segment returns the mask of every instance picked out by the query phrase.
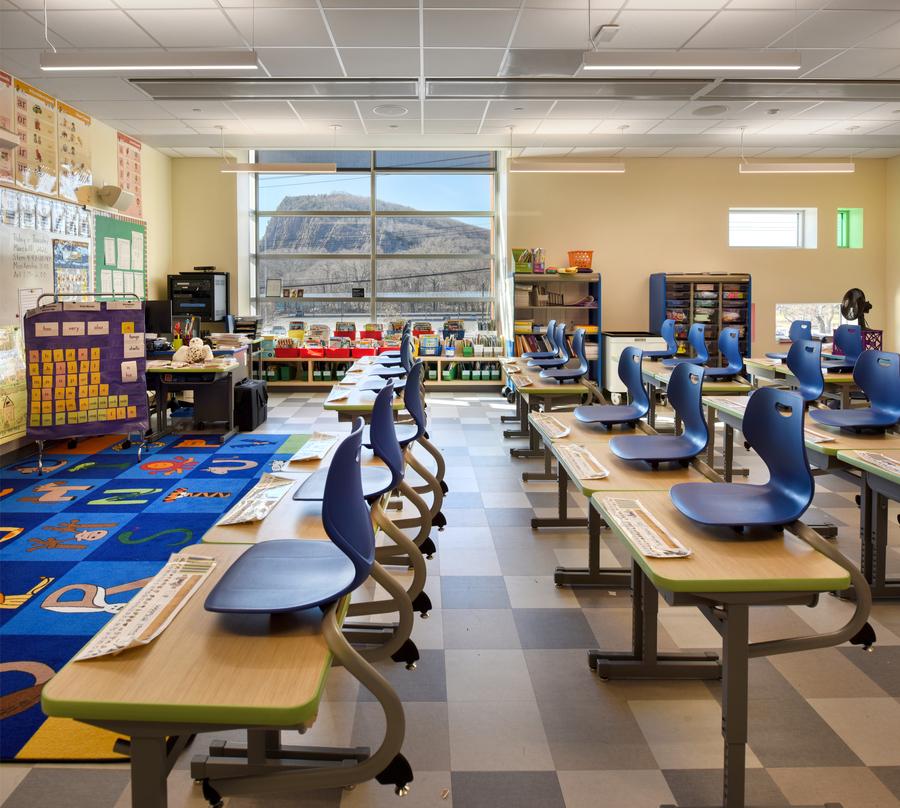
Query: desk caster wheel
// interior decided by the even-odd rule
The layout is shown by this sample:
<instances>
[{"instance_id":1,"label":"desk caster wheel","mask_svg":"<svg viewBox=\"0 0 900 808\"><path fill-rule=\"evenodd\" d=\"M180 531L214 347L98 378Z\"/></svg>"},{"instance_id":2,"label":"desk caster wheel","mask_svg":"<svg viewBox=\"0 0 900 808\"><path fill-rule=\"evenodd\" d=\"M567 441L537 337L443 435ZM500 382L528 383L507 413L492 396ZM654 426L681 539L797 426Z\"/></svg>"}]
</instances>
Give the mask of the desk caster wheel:
<instances>
[{"instance_id":1,"label":"desk caster wheel","mask_svg":"<svg viewBox=\"0 0 900 808\"><path fill-rule=\"evenodd\" d=\"M432 603L428 595L422 590L412 601L412 606L414 611L419 612L423 619L427 619L428 613L432 608Z\"/></svg>"},{"instance_id":2,"label":"desk caster wheel","mask_svg":"<svg viewBox=\"0 0 900 808\"><path fill-rule=\"evenodd\" d=\"M436 547L433 541L430 537L426 537L419 547L420 551L425 555L427 559L432 559L433 555L436 551Z\"/></svg>"},{"instance_id":3,"label":"desk caster wheel","mask_svg":"<svg viewBox=\"0 0 900 808\"><path fill-rule=\"evenodd\" d=\"M208 802L211 808L224 808L224 802L219 794L210 784L208 779L204 779L202 782L202 792L203 796Z\"/></svg>"},{"instance_id":4,"label":"desk caster wheel","mask_svg":"<svg viewBox=\"0 0 900 808\"><path fill-rule=\"evenodd\" d=\"M871 652L873 646L878 639L874 630L867 621L857 634L849 640L850 644L855 645L861 645L864 651Z\"/></svg>"},{"instance_id":5,"label":"desk caster wheel","mask_svg":"<svg viewBox=\"0 0 900 808\"><path fill-rule=\"evenodd\" d=\"M433 525L437 526L439 531L443 531L443 530L447 523L447 519L442 512L438 512L433 518L432 523Z\"/></svg>"},{"instance_id":6,"label":"desk caster wheel","mask_svg":"<svg viewBox=\"0 0 900 808\"><path fill-rule=\"evenodd\" d=\"M418 649L416 645L411 639L407 639L404 643L391 657L394 662L405 662L407 670L414 670L416 666L416 662L420 657Z\"/></svg>"},{"instance_id":7,"label":"desk caster wheel","mask_svg":"<svg viewBox=\"0 0 900 808\"><path fill-rule=\"evenodd\" d=\"M856 504L858 508L861 504L861 497L858 493L854 498L855 504Z\"/></svg>"},{"instance_id":8,"label":"desk caster wheel","mask_svg":"<svg viewBox=\"0 0 900 808\"><path fill-rule=\"evenodd\" d=\"M380 773L375 778L378 783L384 785L391 784L395 786L395 794L399 796L404 796L409 793L409 785L413 780L413 773L410 765L405 757L401 754L397 754L386 768Z\"/></svg>"},{"instance_id":9,"label":"desk caster wheel","mask_svg":"<svg viewBox=\"0 0 900 808\"><path fill-rule=\"evenodd\" d=\"M441 479L440 484L440 486L443 493L446 494L448 493L449 489L445 481Z\"/></svg>"},{"instance_id":10,"label":"desk caster wheel","mask_svg":"<svg viewBox=\"0 0 900 808\"><path fill-rule=\"evenodd\" d=\"M515 402L515 392L511 392L506 395L506 399L509 404L514 404Z\"/></svg>"},{"instance_id":11,"label":"desk caster wheel","mask_svg":"<svg viewBox=\"0 0 900 808\"><path fill-rule=\"evenodd\" d=\"M745 440L743 444L745 450L750 451L752 447L751 446L749 442Z\"/></svg>"}]
</instances>

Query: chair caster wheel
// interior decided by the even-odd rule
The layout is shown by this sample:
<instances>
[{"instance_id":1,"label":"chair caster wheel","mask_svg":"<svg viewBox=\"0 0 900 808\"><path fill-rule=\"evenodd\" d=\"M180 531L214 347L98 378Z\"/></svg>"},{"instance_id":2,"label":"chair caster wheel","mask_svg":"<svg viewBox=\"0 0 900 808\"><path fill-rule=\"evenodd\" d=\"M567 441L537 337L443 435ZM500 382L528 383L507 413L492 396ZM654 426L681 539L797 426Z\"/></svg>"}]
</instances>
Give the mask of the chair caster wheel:
<instances>
[{"instance_id":1,"label":"chair caster wheel","mask_svg":"<svg viewBox=\"0 0 900 808\"><path fill-rule=\"evenodd\" d=\"M447 523L447 519L442 512L438 512L433 518L432 523L433 525L437 526L439 531L443 531L443 530Z\"/></svg>"},{"instance_id":2,"label":"chair caster wheel","mask_svg":"<svg viewBox=\"0 0 900 808\"><path fill-rule=\"evenodd\" d=\"M861 497L858 493L854 498L856 504L858 508L861 504Z\"/></svg>"},{"instance_id":3,"label":"chair caster wheel","mask_svg":"<svg viewBox=\"0 0 900 808\"><path fill-rule=\"evenodd\" d=\"M440 484L440 486L443 493L446 494L448 493L449 489L445 481L441 479Z\"/></svg>"},{"instance_id":4,"label":"chair caster wheel","mask_svg":"<svg viewBox=\"0 0 900 808\"><path fill-rule=\"evenodd\" d=\"M204 779L202 782L202 792L204 799L206 799L210 806L210 808L223 808L224 802L219 794L210 784L208 779Z\"/></svg>"},{"instance_id":5,"label":"chair caster wheel","mask_svg":"<svg viewBox=\"0 0 900 808\"><path fill-rule=\"evenodd\" d=\"M384 770L380 773L375 778L378 783L383 785L392 784L395 786L395 794L399 796L404 796L409 793L409 785L413 780L413 773L410 765L405 757L401 754L397 754Z\"/></svg>"},{"instance_id":6,"label":"chair caster wheel","mask_svg":"<svg viewBox=\"0 0 900 808\"><path fill-rule=\"evenodd\" d=\"M418 649L416 645L411 639L407 639L404 643L391 657L394 662L405 662L408 671L415 669L416 662L420 657Z\"/></svg>"},{"instance_id":7,"label":"chair caster wheel","mask_svg":"<svg viewBox=\"0 0 900 808\"><path fill-rule=\"evenodd\" d=\"M867 621L857 634L849 640L850 644L855 645L861 645L865 651L870 652L877 639L876 633L870 624Z\"/></svg>"},{"instance_id":8,"label":"chair caster wheel","mask_svg":"<svg viewBox=\"0 0 900 808\"><path fill-rule=\"evenodd\" d=\"M432 603L428 595L422 590L412 601L413 610L420 613L423 619L427 619L428 613L432 608Z\"/></svg>"},{"instance_id":9,"label":"chair caster wheel","mask_svg":"<svg viewBox=\"0 0 900 808\"><path fill-rule=\"evenodd\" d=\"M511 393L507 394L506 399L509 404L514 404L515 402L515 395L514 393Z\"/></svg>"},{"instance_id":10,"label":"chair caster wheel","mask_svg":"<svg viewBox=\"0 0 900 808\"><path fill-rule=\"evenodd\" d=\"M436 551L436 547L434 541L430 537L426 537L419 547L420 551L429 559L433 559L433 555Z\"/></svg>"},{"instance_id":11,"label":"chair caster wheel","mask_svg":"<svg viewBox=\"0 0 900 808\"><path fill-rule=\"evenodd\" d=\"M748 441L744 441L743 445L745 450L750 451L752 447Z\"/></svg>"}]
</instances>

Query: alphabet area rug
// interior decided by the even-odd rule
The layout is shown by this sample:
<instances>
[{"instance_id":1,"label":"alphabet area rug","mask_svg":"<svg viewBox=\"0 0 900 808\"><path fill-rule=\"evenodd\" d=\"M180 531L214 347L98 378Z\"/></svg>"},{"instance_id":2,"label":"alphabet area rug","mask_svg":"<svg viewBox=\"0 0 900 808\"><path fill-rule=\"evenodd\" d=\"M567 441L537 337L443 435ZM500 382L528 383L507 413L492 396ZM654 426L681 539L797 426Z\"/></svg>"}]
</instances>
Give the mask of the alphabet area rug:
<instances>
[{"instance_id":1,"label":"alphabet area rug","mask_svg":"<svg viewBox=\"0 0 900 808\"><path fill-rule=\"evenodd\" d=\"M36 456L0 469L0 759L6 761L75 762L124 760L112 751L114 734L66 719L48 719L39 706L42 687L162 566L172 553L201 540L207 529L253 485L261 474L275 470L303 443L301 436L238 434L222 446L192 435L170 436L145 448L139 461L135 445L125 449L119 436L84 439L71 449L64 440L45 451L43 475L38 475Z\"/></svg>"}]
</instances>

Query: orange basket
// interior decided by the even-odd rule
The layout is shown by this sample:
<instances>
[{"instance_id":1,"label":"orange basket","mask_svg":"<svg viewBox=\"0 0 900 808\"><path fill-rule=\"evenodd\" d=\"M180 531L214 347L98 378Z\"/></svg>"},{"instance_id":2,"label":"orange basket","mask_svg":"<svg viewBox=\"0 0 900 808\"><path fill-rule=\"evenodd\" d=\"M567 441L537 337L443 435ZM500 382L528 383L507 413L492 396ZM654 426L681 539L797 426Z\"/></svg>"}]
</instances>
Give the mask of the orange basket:
<instances>
[{"instance_id":1,"label":"orange basket","mask_svg":"<svg viewBox=\"0 0 900 808\"><path fill-rule=\"evenodd\" d=\"M583 269L591 269L592 265L592 260L593 250L574 250L572 251L568 251L568 256L569 266L572 266Z\"/></svg>"}]
</instances>

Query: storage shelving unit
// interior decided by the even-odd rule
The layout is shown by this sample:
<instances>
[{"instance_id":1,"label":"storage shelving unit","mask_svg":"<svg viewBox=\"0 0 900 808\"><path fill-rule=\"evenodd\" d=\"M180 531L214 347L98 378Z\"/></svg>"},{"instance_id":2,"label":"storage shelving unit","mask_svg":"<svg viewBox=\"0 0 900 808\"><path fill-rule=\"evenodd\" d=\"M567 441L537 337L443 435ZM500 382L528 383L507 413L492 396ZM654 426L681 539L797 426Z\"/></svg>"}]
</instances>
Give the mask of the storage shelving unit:
<instances>
[{"instance_id":1,"label":"storage shelving unit","mask_svg":"<svg viewBox=\"0 0 900 808\"><path fill-rule=\"evenodd\" d=\"M513 274L514 286L514 320L533 320L535 324L529 335L543 337L550 319L565 321L570 338L578 327L587 325L596 327L596 332L587 334L586 347L590 367L589 378L598 382L601 378L599 336L601 320L601 276L597 272L572 274L518 273ZM545 289L549 294L562 295L563 303L556 305L543 302L539 289ZM566 305L589 295L593 297L593 302L586 306ZM521 300L528 286L532 286L527 304ZM514 339L515 354L519 356L522 352ZM548 344L541 338L540 342L549 348ZM518 332L513 336L523 336Z\"/></svg>"},{"instance_id":2,"label":"storage shelving unit","mask_svg":"<svg viewBox=\"0 0 900 808\"><path fill-rule=\"evenodd\" d=\"M659 333L663 320L668 318L676 320L676 339L679 345L679 354L688 353L687 336L691 324L697 322L706 323L706 337L712 366L720 363L717 341L722 327L736 327L740 329L740 347L742 355L749 356L752 342L752 321L751 276L746 274L694 273L687 274L655 273L650 276L649 323L651 331Z\"/></svg>"}]
</instances>

